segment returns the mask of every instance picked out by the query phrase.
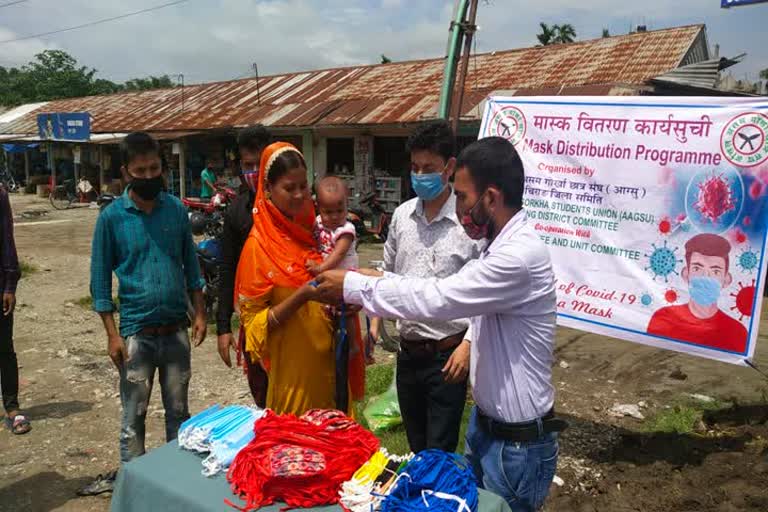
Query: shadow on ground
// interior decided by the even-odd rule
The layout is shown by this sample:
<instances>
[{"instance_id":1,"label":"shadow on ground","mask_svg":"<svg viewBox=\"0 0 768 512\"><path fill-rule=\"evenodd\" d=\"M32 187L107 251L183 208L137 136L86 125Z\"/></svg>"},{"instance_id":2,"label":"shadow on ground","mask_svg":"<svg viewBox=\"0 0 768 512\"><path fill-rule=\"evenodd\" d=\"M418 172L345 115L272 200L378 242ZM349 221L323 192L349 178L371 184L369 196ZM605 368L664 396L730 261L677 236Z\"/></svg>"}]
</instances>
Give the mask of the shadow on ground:
<instances>
[{"instance_id":1,"label":"shadow on ground","mask_svg":"<svg viewBox=\"0 0 768 512\"><path fill-rule=\"evenodd\" d=\"M2 510L9 510L47 512L57 509L71 500L77 499L75 494L78 489L90 482L90 478L82 478L68 479L58 473L50 471L42 472L15 482L0 489L0 502Z\"/></svg>"},{"instance_id":2,"label":"shadow on ground","mask_svg":"<svg viewBox=\"0 0 768 512\"><path fill-rule=\"evenodd\" d=\"M24 409L25 415L29 417L32 421L40 419L62 419L74 414L89 412L93 407L93 403L75 400L74 401L58 402L54 402L43 404L35 405Z\"/></svg>"}]
</instances>

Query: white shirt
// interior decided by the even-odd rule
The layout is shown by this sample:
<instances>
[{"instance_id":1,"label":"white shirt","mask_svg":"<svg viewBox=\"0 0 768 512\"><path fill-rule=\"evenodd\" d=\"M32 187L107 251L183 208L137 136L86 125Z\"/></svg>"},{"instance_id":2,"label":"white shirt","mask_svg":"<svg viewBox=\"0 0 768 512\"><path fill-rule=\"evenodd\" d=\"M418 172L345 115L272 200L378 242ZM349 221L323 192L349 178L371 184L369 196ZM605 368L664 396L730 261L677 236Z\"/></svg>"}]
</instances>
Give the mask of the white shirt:
<instances>
[{"instance_id":1,"label":"white shirt","mask_svg":"<svg viewBox=\"0 0 768 512\"><path fill-rule=\"evenodd\" d=\"M384 270L406 277L427 278L431 277L444 278L455 274L469 261L479 257L483 244L473 241L467 237L456 216L455 208L457 203L452 192L431 222L426 219L423 200L416 198L409 200L398 207L393 214L389 232L384 248ZM466 319L445 321L434 319L422 319L420 322L398 320L397 327L401 336L408 340L439 340L467 330L470 322Z\"/></svg>"},{"instance_id":2,"label":"white shirt","mask_svg":"<svg viewBox=\"0 0 768 512\"><path fill-rule=\"evenodd\" d=\"M472 318L467 338L472 341L470 379L476 404L489 417L506 422L526 422L546 414L554 406L554 388L551 381L556 315L555 279L548 250L535 231L528 225L526 213L522 210L512 218L478 260L471 261L458 273L443 279L407 278L390 274L383 278L373 278L349 272L344 283L344 301L361 305L371 314L378 316L417 319L428 318L446 320L468 316Z\"/></svg>"}]
</instances>

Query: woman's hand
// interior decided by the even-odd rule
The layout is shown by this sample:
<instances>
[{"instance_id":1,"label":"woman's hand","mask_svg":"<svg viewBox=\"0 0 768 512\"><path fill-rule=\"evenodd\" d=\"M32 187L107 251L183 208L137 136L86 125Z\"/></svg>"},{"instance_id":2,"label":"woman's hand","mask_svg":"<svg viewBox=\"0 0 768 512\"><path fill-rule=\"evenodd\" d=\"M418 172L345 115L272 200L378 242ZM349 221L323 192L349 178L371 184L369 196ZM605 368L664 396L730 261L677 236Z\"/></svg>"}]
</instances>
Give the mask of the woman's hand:
<instances>
[{"instance_id":1,"label":"woman's hand","mask_svg":"<svg viewBox=\"0 0 768 512\"><path fill-rule=\"evenodd\" d=\"M307 271L313 276L317 276L321 271L321 265L316 262L312 260L307 260L305 264Z\"/></svg>"},{"instance_id":2,"label":"woman's hand","mask_svg":"<svg viewBox=\"0 0 768 512\"><path fill-rule=\"evenodd\" d=\"M356 272L369 277L383 277L384 273L380 271L373 269L366 268L362 268L360 269L356 269Z\"/></svg>"}]
</instances>

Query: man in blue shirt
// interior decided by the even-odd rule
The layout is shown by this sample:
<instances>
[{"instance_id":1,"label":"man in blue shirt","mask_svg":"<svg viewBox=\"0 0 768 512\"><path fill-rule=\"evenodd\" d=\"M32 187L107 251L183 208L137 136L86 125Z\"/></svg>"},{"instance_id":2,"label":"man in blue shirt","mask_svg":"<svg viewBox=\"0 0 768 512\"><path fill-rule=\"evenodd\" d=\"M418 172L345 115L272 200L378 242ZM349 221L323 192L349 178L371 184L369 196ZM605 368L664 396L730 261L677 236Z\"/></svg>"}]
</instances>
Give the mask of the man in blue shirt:
<instances>
[{"instance_id":1,"label":"man in blue shirt","mask_svg":"<svg viewBox=\"0 0 768 512\"><path fill-rule=\"evenodd\" d=\"M131 133L121 144L122 171L127 184L126 192L100 214L93 237L91 267L91 290L94 310L101 315L108 338L108 354L119 371L121 400L123 411L120 438L121 464L145 453L145 420L155 372L158 371L165 414L167 441L175 440L180 424L188 418L188 388L191 371L187 290L191 291L194 307L193 338L197 347L204 340L206 333L206 319L202 289L203 285L186 210L178 199L164 192L164 179L158 143L146 133ZM80 494L94 494L111 491L115 473L110 473L85 489ZM117 276L119 285L120 329L116 328L112 295L112 272Z\"/></svg>"}]
</instances>

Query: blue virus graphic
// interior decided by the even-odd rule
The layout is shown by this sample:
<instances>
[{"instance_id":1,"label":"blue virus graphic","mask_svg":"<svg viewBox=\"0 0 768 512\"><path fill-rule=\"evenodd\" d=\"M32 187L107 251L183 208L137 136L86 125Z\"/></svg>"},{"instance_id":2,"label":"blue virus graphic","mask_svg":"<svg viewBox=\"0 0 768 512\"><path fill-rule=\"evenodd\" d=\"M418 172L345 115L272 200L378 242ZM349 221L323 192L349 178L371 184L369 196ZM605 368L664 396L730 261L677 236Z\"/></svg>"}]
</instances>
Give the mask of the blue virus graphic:
<instances>
[{"instance_id":1,"label":"blue virus graphic","mask_svg":"<svg viewBox=\"0 0 768 512\"><path fill-rule=\"evenodd\" d=\"M745 272L751 272L755 270L758 265L758 254L754 251L748 248L739 255L737 263L740 268Z\"/></svg>"},{"instance_id":2,"label":"blue virus graphic","mask_svg":"<svg viewBox=\"0 0 768 512\"><path fill-rule=\"evenodd\" d=\"M641 304L646 307L648 307L653 303L653 299L651 295L650 294L646 292L647 293L643 293L640 300L641 300Z\"/></svg>"},{"instance_id":3,"label":"blue virus graphic","mask_svg":"<svg viewBox=\"0 0 768 512\"><path fill-rule=\"evenodd\" d=\"M668 282L671 275L678 275L677 266L683 261L677 258L676 254L677 248L669 248L666 239L661 246L657 246L653 244L651 254L645 254L649 259L649 266L645 268L654 274L654 279L661 278Z\"/></svg>"}]
</instances>

